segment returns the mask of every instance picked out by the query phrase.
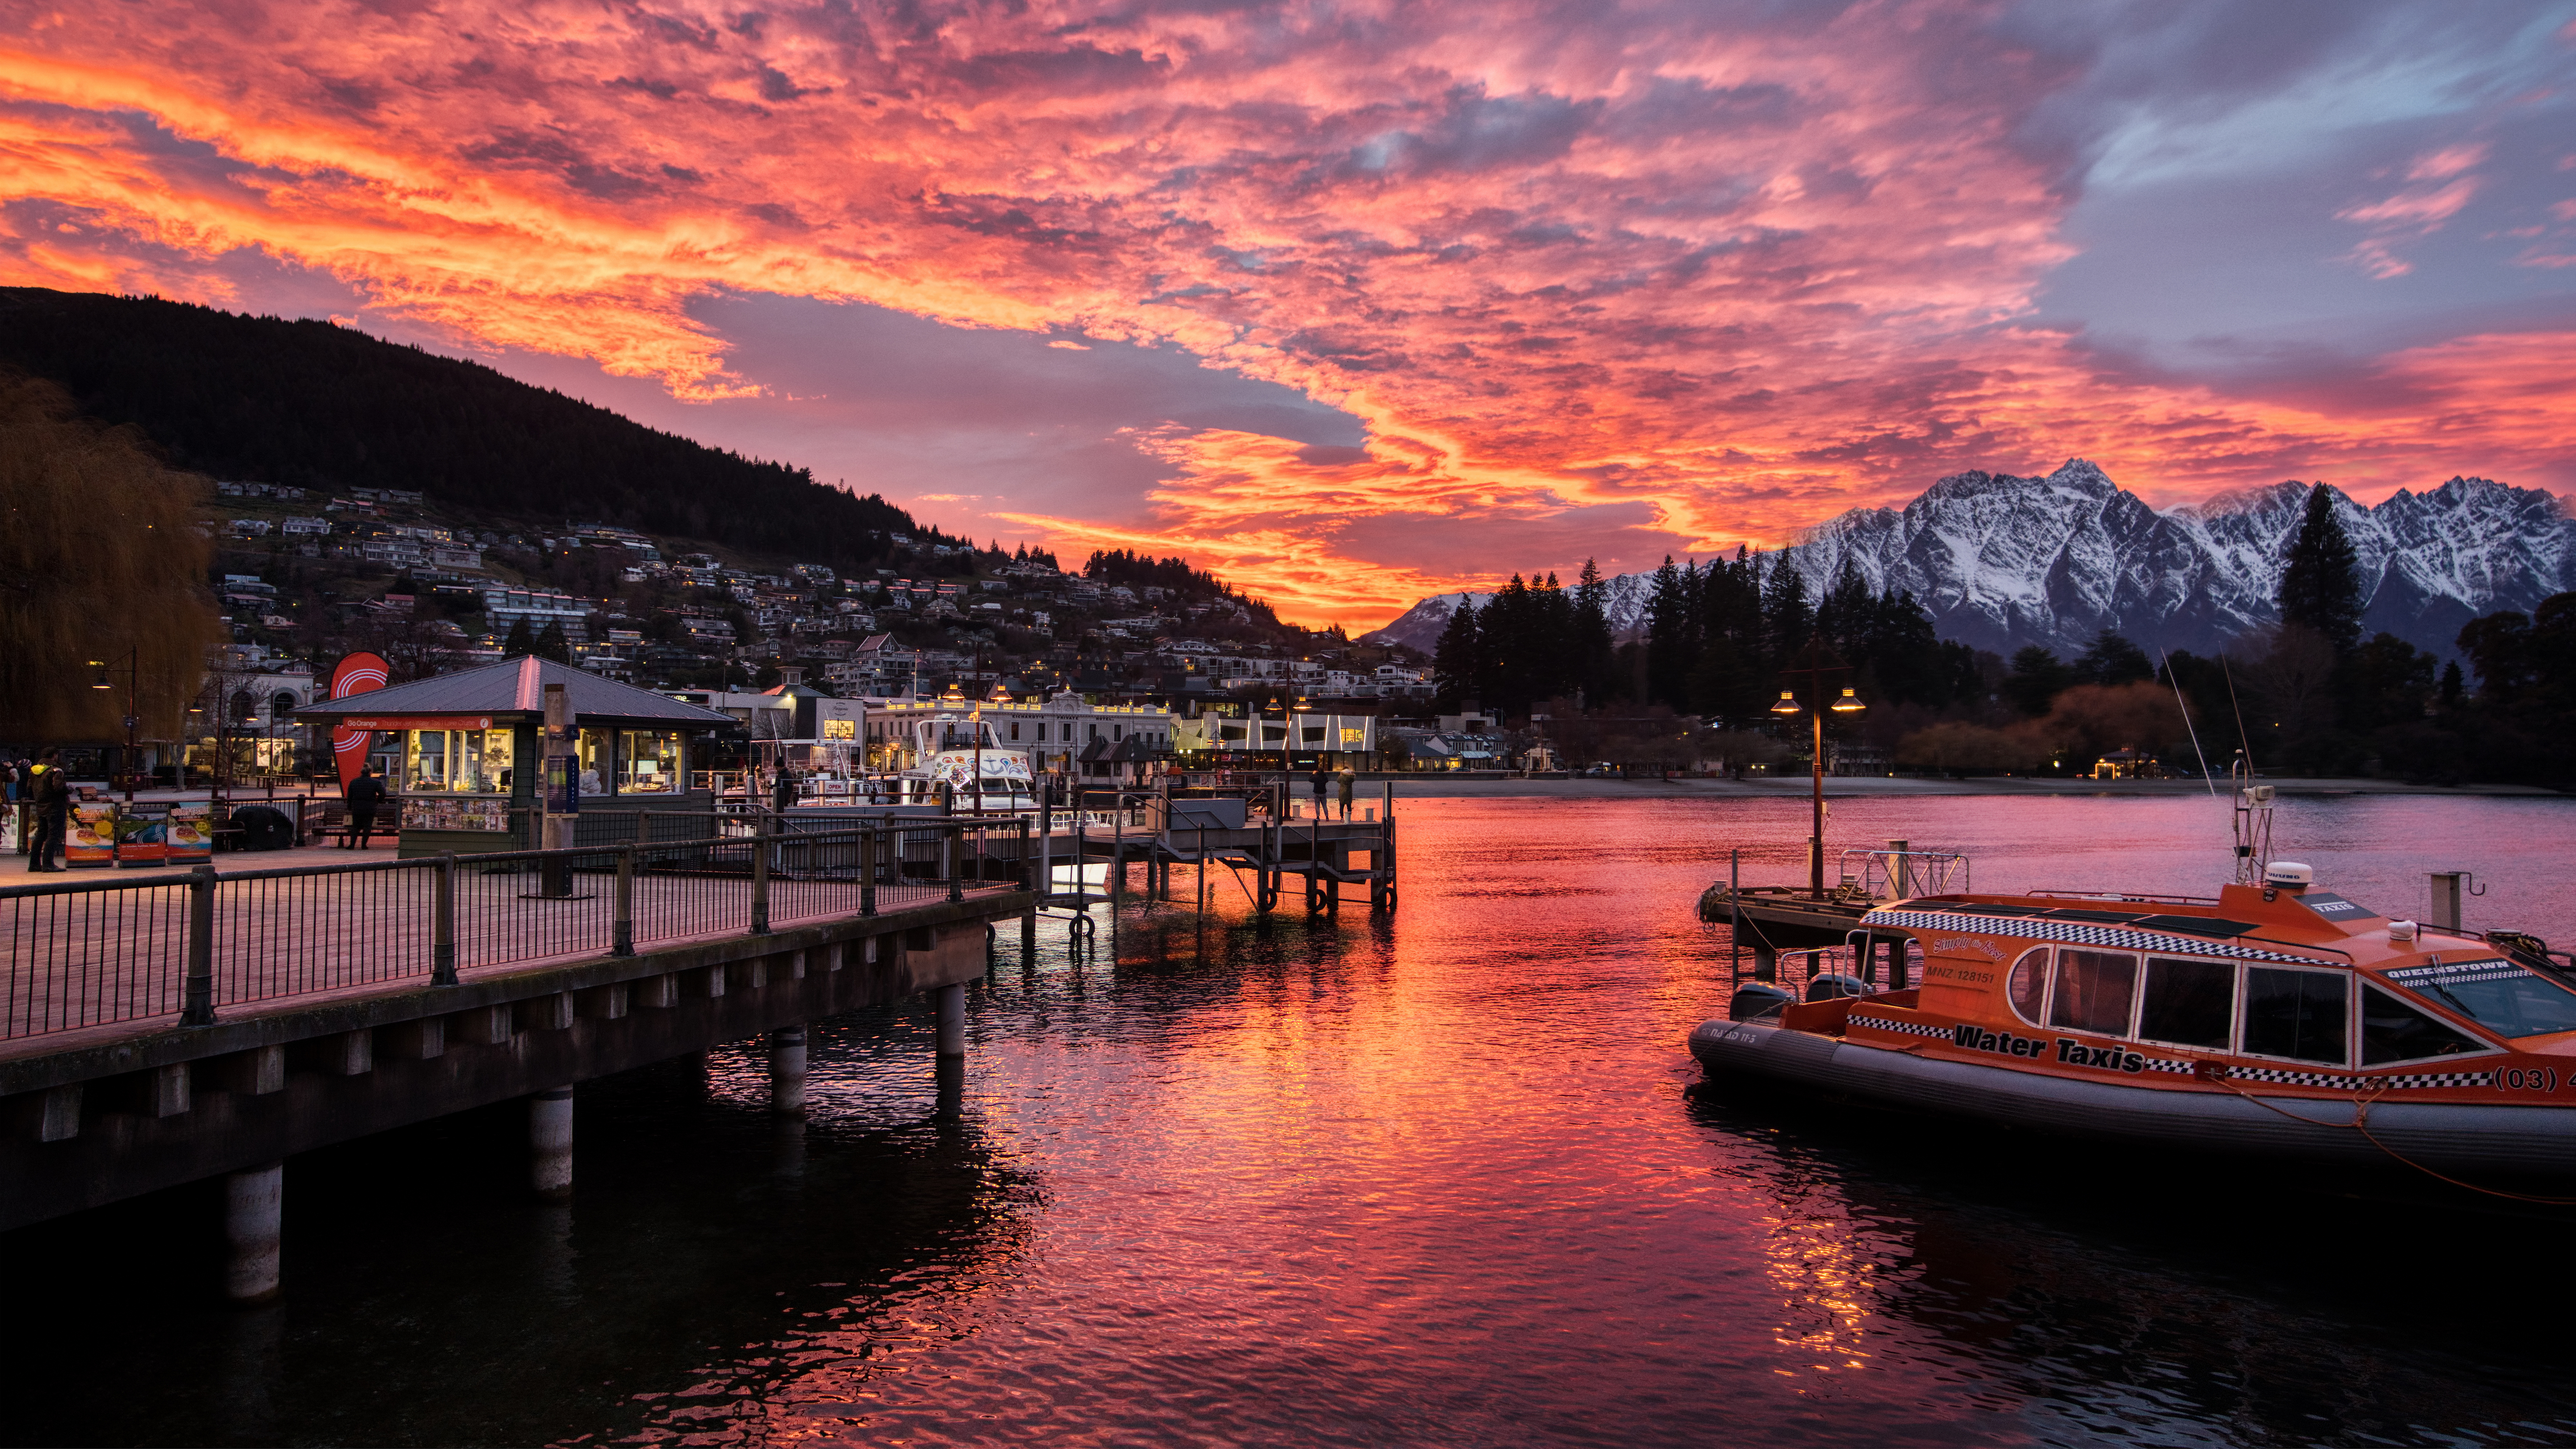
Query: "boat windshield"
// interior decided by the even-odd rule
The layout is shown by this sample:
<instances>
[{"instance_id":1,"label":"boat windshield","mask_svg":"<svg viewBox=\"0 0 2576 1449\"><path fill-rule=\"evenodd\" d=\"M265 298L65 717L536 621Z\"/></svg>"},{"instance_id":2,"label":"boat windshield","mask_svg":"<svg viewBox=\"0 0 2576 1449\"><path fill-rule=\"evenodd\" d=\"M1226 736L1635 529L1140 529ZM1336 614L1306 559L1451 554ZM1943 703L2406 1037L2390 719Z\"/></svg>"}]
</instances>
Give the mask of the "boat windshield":
<instances>
[{"instance_id":1,"label":"boat windshield","mask_svg":"<svg viewBox=\"0 0 2576 1449\"><path fill-rule=\"evenodd\" d=\"M2450 1009L2509 1039L2576 1030L2576 995L2509 960L2481 959L2403 968L2386 973L2388 980Z\"/></svg>"}]
</instances>

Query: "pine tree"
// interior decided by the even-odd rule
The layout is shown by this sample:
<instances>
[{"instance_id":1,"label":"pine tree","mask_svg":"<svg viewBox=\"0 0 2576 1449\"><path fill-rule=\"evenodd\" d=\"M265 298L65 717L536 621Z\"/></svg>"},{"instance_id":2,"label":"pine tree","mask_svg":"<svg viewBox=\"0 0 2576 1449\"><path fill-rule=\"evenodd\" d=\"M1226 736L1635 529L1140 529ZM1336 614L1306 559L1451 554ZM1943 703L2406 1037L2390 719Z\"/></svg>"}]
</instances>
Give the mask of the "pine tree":
<instances>
[{"instance_id":1,"label":"pine tree","mask_svg":"<svg viewBox=\"0 0 2576 1449\"><path fill-rule=\"evenodd\" d=\"M517 658L536 653L538 646L526 616L522 615L514 620L504 642L502 651L505 658Z\"/></svg>"},{"instance_id":2,"label":"pine tree","mask_svg":"<svg viewBox=\"0 0 2576 1449\"><path fill-rule=\"evenodd\" d=\"M1608 587L1594 559L1587 557L1573 595L1572 646L1574 654L1569 672L1576 690L1588 703L1599 704L1605 696L1613 634L1607 616Z\"/></svg>"},{"instance_id":3,"label":"pine tree","mask_svg":"<svg viewBox=\"0 0 2576 1449\"><path fill-rule=\"evenodd\" d=\"M564 629L559 621L550 620L544 630L537 636L533 650L539 657L559 663L572 663L571 650Z\"/></svg>"},{"instance_id":4,"label":"pine tree","mask_svg":"<svg viewBox=\"0 0 2576 1449\"><path fill-rule=\"evenodd\" d=\"M1469 595L1462 594L1435 648L1435 672L1439 699L1454 708L1466 702L1473 694L1484 671L1484 656L1478 614Z\"/></svg>"},{"instance_id":5,"label":"pine tree","mask_svg":"<svg viewBox=\"0 0 2576 1449\"><path fill-rule=\"evenodd\" d=\"M2072 667L2077 682L2105 685L2117 685L2154 678L2156 670L2139 647L2113 630L2101 630Z\"/></svg>"},{"instance_id":6,"label":"pine tree","mask_svg":"<svg viewBox=\"0 0 2576 1449\"><path fill-rule=\"evenodd\" d=\"M2289 550L2277 597L2284 622L2311 629L2331 643L2340 655L2350 653L2360 638L2362 602L2356 575L2356 556L2334 509L2335 491L2321 483L2311 489L2299 533Z\"/></svg>"}]
</instances>

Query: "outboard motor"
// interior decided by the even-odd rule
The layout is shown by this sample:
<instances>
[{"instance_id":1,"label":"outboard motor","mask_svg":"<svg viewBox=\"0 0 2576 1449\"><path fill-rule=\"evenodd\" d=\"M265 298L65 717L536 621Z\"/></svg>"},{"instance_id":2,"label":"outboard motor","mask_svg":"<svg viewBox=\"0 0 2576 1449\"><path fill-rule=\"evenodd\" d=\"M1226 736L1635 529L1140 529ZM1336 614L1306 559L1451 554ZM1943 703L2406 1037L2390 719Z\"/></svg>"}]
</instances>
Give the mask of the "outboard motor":
<instances>
[{"instance_id":1,"label":"outboard motor","mask_svg":"<svg viewBox=\"0 0 2576 1449\"><path fill-rule=\"evenodd\" d=\"M1872 994L1869 986L1856 976L1842 973L1826 973L1815 976L1808 984L1805 999L1810 1002L1849 997L1862 997Z\"/></svg>"},{"instance_id":2,"label":"outboard motor","mask_svg":"<svg viewBox=\"0 0 2576 1449\"><path fill-rule=\"evenodd\" d=\"M1729 1018L1736 1021L1750 1021L1775 1018L1796 999L1791 993L1773 984L1755 981L1742 983L1736 989L1730 1001Z\"/></svg>"}]
</instances>

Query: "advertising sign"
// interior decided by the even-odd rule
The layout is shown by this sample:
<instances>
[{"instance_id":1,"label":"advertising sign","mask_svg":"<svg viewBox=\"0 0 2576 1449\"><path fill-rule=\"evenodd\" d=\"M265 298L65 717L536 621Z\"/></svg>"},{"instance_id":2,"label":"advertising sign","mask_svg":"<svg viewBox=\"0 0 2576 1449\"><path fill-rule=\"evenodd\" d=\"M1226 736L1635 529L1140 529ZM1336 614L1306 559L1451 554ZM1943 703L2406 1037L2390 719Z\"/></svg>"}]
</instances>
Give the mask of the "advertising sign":
<instances>
[{"instance_id":1,"label":"advertising sign","mask_svg":"<svg viewBox=\"0 0 2576 1449\"><path fill-rule=\"evenodd\" d=\"M112 866L115 860L117 808L113 802L78 802L71 806L67 827L64 861L68 868L91 868Z\"/></svg>"},{"instance_id":2,"label":"advertising sign","mask_svg":"<svg viewBox=\"0 0 2576 1449\"><path fill-rule=\"evenodd\" d=\"M167 816L165 847L167 863L174 865L192 865L210 862L213 840L211 820L212 808L210 802L188 801L172 805Z\"/></svg>"},{"instance_id":3,"label":"advertising sign","mask_svg":"<svg viewBox=\"0 0 2576 1449\"><path fill-rule=\"evenodd\" d=\"M120 865L131 867L157 867L165 864L167 852L167 807L153 804L140 804L121 807L116 817L116 857Z\"/></svg>"},{"instance_id":4,"label":"advertising sign","mask_svg":"<svg viewBox=\"0 0 2576 1449\"><path fill-rule=\"evenodd\" d=\"M330 686L330 698L336 700L383 688L389 678L389 665L381 656L364 651L345 655L333 669ZM373 731L344 724L333 730L332 749L344 792L363 769Z\"/></svg>"}]
</instances>

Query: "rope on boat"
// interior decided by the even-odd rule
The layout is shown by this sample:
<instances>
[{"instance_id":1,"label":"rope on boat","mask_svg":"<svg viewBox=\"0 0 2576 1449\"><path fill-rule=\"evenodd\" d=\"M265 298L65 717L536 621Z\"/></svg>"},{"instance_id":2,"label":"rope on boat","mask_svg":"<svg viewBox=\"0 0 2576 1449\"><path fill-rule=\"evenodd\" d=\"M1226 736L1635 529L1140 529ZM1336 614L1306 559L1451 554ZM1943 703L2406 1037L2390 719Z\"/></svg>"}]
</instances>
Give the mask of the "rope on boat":
<instances>
[{"instance_id":1,"label":"rope on boat","mask_svg":"<svg viewBox=\"0 0 2576 1449\"><path fill-rule=\"evenodd\" d=\"M2526 1203L2556 1206L2576 1206L2576 1198L2548 1198L2486 1187L2456 1179L2407 1157L2382 1141L2367 1127L2369 1111L2388 1091L2384 1082L2374 1082L2371 1091L2354 1093L2355 1118L2349 1123L2333 1123L2301 1115L2262 1099L2234 1083L2224 1063L2204 1062L2195 1070L2195 1077L2224 1087L2256 1105L2297 1122L2328 1128L2350 1127L2360 1132L2369 1143L2391 1159L2450 1185L2473 1192Z\"/></svg>"}]
</instances>

